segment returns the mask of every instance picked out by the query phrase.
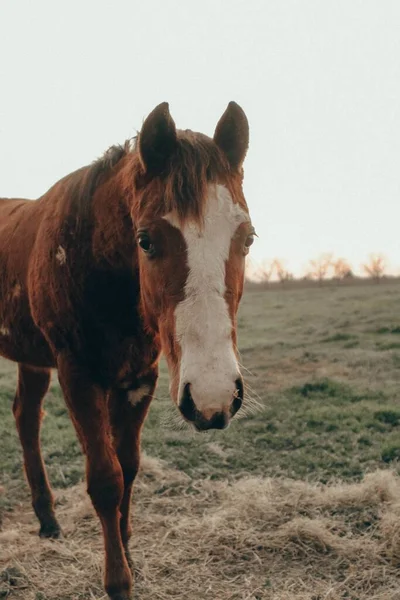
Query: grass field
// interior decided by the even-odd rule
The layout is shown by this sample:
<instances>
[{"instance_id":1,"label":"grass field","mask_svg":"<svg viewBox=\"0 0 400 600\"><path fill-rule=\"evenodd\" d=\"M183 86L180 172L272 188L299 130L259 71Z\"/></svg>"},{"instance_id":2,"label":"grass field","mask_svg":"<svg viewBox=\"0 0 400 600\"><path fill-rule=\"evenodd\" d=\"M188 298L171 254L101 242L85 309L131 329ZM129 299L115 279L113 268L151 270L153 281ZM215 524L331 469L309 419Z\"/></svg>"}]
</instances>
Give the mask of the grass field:
<instances>
[{"instance_id":1,"label":"grass field","mask_svg":"<svg viewBox=\"0 0 400 600\"><path fill-rule=\"evenodd\" d=\"M257 397L263 408L257 413L235 421L227 431L197 435L173 428L165 367L143 435L143 448L147 456L137 485L136 530L132 545L137 567L136 598L251 599L314 600L347 598L384 600L400 598L400 582L395 571L400 558L400 484L396 474L400 448L400 287L398 283L378 285L246 292L239 315L239 347L250 394ZM101 549L98 527L82 490L83 459L55 379L47 399L42 434L43 451L50 478L57 493L61 523L67 536L61 543L42 542L33 535L38 527L30 510L28 492L22 473L20 449L10 409L15 385L15 366L5 361L0 362L0 443L3 526L0 538L0 598L35 600L63 600L101 598Z\"/></svg>"}]
</instances>

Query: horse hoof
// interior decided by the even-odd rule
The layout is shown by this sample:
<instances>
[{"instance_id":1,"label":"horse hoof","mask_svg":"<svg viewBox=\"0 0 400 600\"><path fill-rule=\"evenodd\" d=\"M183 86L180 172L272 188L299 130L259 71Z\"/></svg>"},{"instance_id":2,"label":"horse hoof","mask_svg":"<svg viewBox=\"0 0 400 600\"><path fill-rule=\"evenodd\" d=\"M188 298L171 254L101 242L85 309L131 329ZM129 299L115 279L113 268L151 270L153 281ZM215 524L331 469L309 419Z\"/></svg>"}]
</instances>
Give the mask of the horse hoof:
<instances>
[{"instance_id":1,"label":"horse hoof","mask_svg":"<svg viewBox=\"0 0 400 600\"><path fill-rule=\"evenodd\" d=\"M57 523L50 523L48 524L42 524L40 528L39 535L42 538L55 539L59 539L62 537L62 533L60 527Z\"/></svg>"}]
</instances>

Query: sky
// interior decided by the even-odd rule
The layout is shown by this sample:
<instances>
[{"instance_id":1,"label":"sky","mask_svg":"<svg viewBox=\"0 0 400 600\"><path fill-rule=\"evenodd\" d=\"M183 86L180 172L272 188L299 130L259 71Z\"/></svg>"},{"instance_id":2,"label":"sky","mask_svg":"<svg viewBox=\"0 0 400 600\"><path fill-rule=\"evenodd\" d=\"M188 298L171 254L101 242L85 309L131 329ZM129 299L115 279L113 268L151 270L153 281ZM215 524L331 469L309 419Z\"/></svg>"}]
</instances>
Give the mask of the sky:
<instances>
[{"instance_id":1,"label":"sky","mask_svg":"<svg viewBox=\"0 0 400 600\"><path fill-rule=\"evenodd\" d=\"M177 126L213 135L215 125L231 99L241 104L250 122L250 145L245 164L244 190L258 238L251 250L254 262L280 257L290 270L300 275L309 260L326 251L348 258L356 270L372 251L387 255L391 272L400 272L400 0L71 0L64 2L57 0L2 0L0 6L0 196L39 197L59 178L100 156L107 147L134 135L149 112L159 103L167 100Z\"/></svg>"}]
</instances>

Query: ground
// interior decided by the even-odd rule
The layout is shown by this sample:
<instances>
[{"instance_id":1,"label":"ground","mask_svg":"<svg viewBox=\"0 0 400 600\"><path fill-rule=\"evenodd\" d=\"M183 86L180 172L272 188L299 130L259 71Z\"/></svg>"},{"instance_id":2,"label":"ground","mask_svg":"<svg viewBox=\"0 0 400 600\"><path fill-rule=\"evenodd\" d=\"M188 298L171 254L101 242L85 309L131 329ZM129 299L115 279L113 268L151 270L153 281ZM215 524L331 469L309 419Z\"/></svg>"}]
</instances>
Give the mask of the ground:
<instances>
[{"instance_id":1,"label":"ground","mask_svg":"<svg viewBox=\"0 0 400 600\"><path fill-rule=\"evenodd\" d=\"M132 546L136 569L136 597L142 600L171 598L227 600L335 600L340 598L390 600L400 598L400 579L396 573L400 555L400 484L396 467L400 452L400 289L397 283L246 292L239 315L239 346L249 393L262 407L235 421L227 431L196 435L178 428L176 414L168 397L165 365L143 436L145 459L136 487L135 528ZM0 502L3 519L0 542L0 598L32 600L83 600L103 597L101 582L102 555L99 529L82 485L83 459L55 378L47 400L42 436L44 457L58 501L58 514L66 536L62 542L39 541L21 466L21 455L10 407L15 386L15 366L3 360L0 364L0 482L4 489Z\"/></svg>"}]
</instances>

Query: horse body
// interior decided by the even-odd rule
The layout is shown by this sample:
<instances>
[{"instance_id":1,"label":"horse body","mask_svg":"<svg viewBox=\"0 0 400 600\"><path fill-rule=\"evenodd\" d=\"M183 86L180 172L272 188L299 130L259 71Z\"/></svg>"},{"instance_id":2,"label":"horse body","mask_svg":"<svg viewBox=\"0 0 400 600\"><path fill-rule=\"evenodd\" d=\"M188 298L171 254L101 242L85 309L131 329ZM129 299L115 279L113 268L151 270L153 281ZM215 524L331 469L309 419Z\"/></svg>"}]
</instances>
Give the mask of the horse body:
<instances>
[{"instance_id":1,"label":"horse body","mask_svg":"<svg viewBox=\"0 0 400 600\"><path fill-rule=\"evenodd\" d=\"M51 368L57 368L62 390L85 455L88 490L103 527L106 554L105 587L111 599L129 599L132 583L129 552L131 487L139 466L141 429L156 385L160 352L165 352L170 373L172 397L184 417L199 429L224 428L243 402L243 388L236 358L236 313L243 288L244 256L253 238L247 209L241 189L241 166L248 143L247 121L241 108L231 103L219 124L213 141L200 134L176 131L166 104L161 105L147 118L135 146L113 147L98 161L63 178L38 200L0 199L0 354L18 363L19 377L13 408L24 454L25 471L31 488L33 506L41 526L40 535L58 538L60 530L54 511L54 503L40 451L39 437L42 400L49 386ZM205 371L209 372L210 383L204 384Z\"/></svg>"},{"instance_id":2,"label":"horse body","mask_svg":"<svg viewBox=\"0 0 400 600\"><path fill-rule=\"evenodd\" d=\"M37 235L37 213L40 212L39 203L18 199L0 199L0 355L15 361L23 363L28 361L35 366L54 367L55 362L49 347L40 329L35 325L30 311L28 289L27 285L29 262L26 258L31 256Z\"/></svg>"}]
</instances>

